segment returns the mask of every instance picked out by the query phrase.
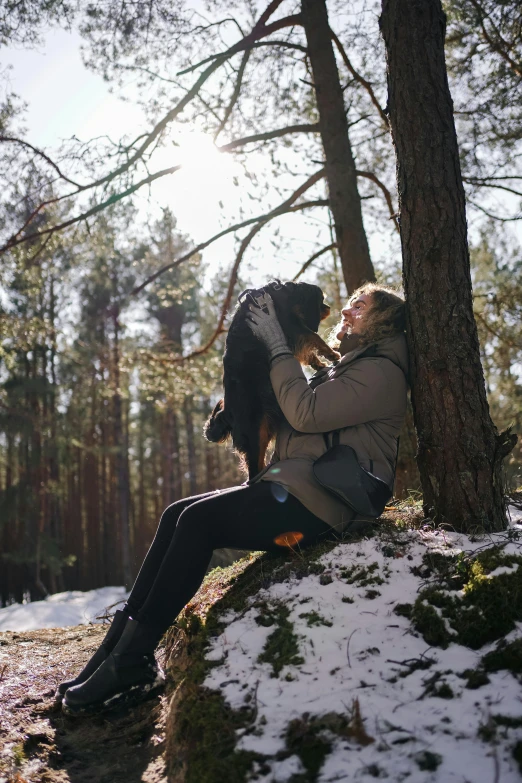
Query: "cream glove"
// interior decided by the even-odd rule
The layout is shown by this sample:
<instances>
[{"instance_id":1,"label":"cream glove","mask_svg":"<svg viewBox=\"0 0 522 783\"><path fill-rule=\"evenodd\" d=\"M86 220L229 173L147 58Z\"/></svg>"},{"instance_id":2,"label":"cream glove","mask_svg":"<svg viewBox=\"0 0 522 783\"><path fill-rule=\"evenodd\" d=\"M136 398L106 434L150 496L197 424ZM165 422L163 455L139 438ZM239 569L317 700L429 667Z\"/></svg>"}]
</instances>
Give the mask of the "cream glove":
<instances>
[{"instance_id":1,"label":"cream glove","mask_svg":"<svg viewBox=\"0 0 522 783\"><path fill-rule=\"evenodd\" d=\"M260 341L264 343L268 350L270 361L272 362L277 358L292 354L283 331L279 323L272 298L266 293L255 300L259 306L249 305L248 312L246 316L247 323L252 332Z\"/></svg>"}]
</instances>

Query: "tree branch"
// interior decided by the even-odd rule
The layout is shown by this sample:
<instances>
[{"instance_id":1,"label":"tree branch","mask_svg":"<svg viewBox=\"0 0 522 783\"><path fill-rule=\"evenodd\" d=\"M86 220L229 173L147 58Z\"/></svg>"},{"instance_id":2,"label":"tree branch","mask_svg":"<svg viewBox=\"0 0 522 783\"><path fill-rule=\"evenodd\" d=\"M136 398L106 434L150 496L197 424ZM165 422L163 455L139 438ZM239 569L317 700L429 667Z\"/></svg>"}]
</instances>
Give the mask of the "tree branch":
<instances>
[{"instance_id":1,"label":"tree branch","mask_svg":"<svg viewBox=\"0 0 522 783\"><path fill-rule=\"evenodd\" d=\"M316 206L328 206L328 200L319 200L311 202L304 202L296 207L292 206L296 200L314 184L325 176L324 168L314 174L285 201L278 207L266 214L254 217L228 227L219 232L209 239L199 244L176 260L165 265L148 277L130 292L129 297L136 296L148 285L167 271L178 266L224 236L239 230L250 225L265 222L286 213Z\"/></svg>"},{"instance_id":2,"label":"tree branch","mask_svg":"<svg viewBox=\"0 0 522 783\"><path fill-rule=\"evenodd\" d=\"M223 119L214 135L214 142L216 140L226 125L226 124L239 97L244 74L251 52L248 48L243 56L232 95L229 103L226 109Z\"/></svg>"},{"instance_id":3,"label":"tree branch","mask_svg":"<svg viewBox=\"0 0 522 783\"><path fill-rule=\"evenodd\" d=\"M235 54L252 47L259 38L264 38L276 31L301 24L301 14L297 13L283 18L264 27L258 27L257 23L249 35L225 52L211 55L203 60L177 73L177 76L184 75L193 71L204 65L217 59L228 58Z\"/></svg>"},{"instance_id":4,"label":"tree branch","mask_svg":"<svg viewBox=\"0 0 522 783\"><path fill-rule=\"evenodd\" d=\"M463 181L468 184L477 186L482 187L487 187L502 190L514 194L518 196L522 196L522 191L517 190L504 185L498 184L494 182L490 182L486 177L485 179L470 177L463 177Z\"/></svg>"},{"instance_id":5,"label":"tree branch","mask_svg":"<svg viewBox=\"0 0 522 783\"><path fill-rule=\"evenodd\" d=\"M491 19L491 17L480 4L477 0L471 0L472 6L479 12L480 18L480 24L484 38L493 51L499 54L505 60L516 75L522 78L522 65L513 59L506 50L512 48L507 41L504 40L500 32ZM500 43L494 41L489 34L485 25L485 17L489 20Z\"/></svg>"},{"instance_id":6,"label":"tree branch","mask_svg":"<svg viewBox=\"0 0 522 783\"><path fill-rule=\"evenodd\" d=\"M152 183L157 179L166 175L174 173L181 168L181 164L176 166L162 170L151 175L136 183L120 193L112 194L109 198L86 211L64 222L25 236L20 236L22 229L3 246L0 249L1 254L19 245L59 231L69 227L96 214L111 205L130 195L143 186ZM45 206L59 200L55 199L45 203L45 205L40 205L34 212L31 218Z\"/></svg>"},{"instance_id":7,"label":"tree branch","mask_svg":"<svg viewBox=\"0 0 522 783\"><path fill-rule=\"evenodd\" d=\"M59 177L70 184L78 188L82 187L78 183L65 176L58 166L48 155L38 148L35 147L27 141L14 137L0 136L0 142L11 143L15 143L28 148L41 158L56 171Z\"/></svg>"},{"instance_id":8,"label":"tree branch","mask_svg":"<svg viewBox=\"0 0 522 783\"><path fill-rule=\"evenodd\" d=\"M294 277L292 281L295 282L306 270L317 258L328 251L333 249L337 247L337 243L335 242L321 249L312 255L305 263Z\"/></svg>"},{"instance_id":9,"label":"tree branch","mask_svg":"<svg viewBox=\"0 0 522 783\"><path fill-rule=\"evenodd\" d=\"M352 75L364 88L368 93L372 102L376 108L385 126L389 128L389 120L387 115L378 100L369 81L368 81L355 70L344 48L336 34L331 30L331 36L346 66Z\"/></svg>"},{"instance_id":10,"label":"tree branch","mask_svg":"<svg viewBox=\"0 0 522 783\"><path fill-rule=\"evenodd\" d=\"M228 152L238 147L251 143L268 140L292 133L320 133L320 127L319 122L315 124L300 124L262 133L256 134L238 139L221 146L217 148L221 152Z\"/></svg>"},{"instance_id":11,"label":"tree branch","mask_svg":"<svg viewBox=\"0 0 522 783\"><path fill-rule=\"evenodd\" d=\"M249 34L226 51L211 58L212 62L199 77L181 99L155 126L150 133L146 134L140 147L129 156L126 161L113 171L89 184L77 187L76 191L62 195L40 205L35 211L31 219L46 206L75 196L86 191L103 185L107 185L130 169L137 161L141 159L146 151L165 129L184 109L199 92L202 86L214 72L227 60L234 55L249 48L251 43L280 29L300 23L300 14L285 17L269 25L264 23L283 0L273 0L264 12ZM127 189L118 197L112 197L107 201L95 208L95 213L114 201L131 193L159 176L154 174L152 179L146 178L139 183ZM20 237L30 220L0 249L0 253L26 239ZM90 211L46 231L60 230L94 213ZM27 238L37 237L47 232L36 232ZM179 167L164 171L170 173Z\"/></svg>"},{"instance_id":12,"label":"tree branch","mask_svg":"<svg viewBox=\"0 0 522 783\"><path fill-rule=\"evenodd\" d=\"M356 175L365 178L369 179L375 183L382 191L385 197L390 214L390 218L394 221L395 228L399 233L399 226L397 218L397 213L393 206L391 195L389 191L382 181L373 173L356 170Z\"/></svg>"}]
</instances>

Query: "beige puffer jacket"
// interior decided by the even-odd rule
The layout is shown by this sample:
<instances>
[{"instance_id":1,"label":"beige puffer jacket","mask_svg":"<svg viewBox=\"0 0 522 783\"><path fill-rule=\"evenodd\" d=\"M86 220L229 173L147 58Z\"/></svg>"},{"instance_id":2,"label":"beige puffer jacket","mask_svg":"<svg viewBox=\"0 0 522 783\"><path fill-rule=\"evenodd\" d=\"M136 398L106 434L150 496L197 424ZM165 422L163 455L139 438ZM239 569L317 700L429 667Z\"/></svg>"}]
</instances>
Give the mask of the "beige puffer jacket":
<instances>
[{"instance_id":1,"label":"beige puffer jacket","mask_svg":"<svg viewBox=\"0 0 522 783\"><path fill-rule=\"evenodd\" d=\"M323 433L340 429L340 443L350 445L355 451L361 465L368 470L373 460L373 473L391 485L393 480L398 438L406 412L408 363L405 337L401 335L375 344L373 356L361 356L370 346L362 346L344 355L337 365L329 370L321 384L311 389L298 361L293 356L281 360L271 369L271 383L286 420L277 436L274 457L270 466L253 480L273 481L282 485L315 515L340 531L354 516L350 509L317 482L313 473L313 464L326 450Z\"/></svg>"}]
</instances>

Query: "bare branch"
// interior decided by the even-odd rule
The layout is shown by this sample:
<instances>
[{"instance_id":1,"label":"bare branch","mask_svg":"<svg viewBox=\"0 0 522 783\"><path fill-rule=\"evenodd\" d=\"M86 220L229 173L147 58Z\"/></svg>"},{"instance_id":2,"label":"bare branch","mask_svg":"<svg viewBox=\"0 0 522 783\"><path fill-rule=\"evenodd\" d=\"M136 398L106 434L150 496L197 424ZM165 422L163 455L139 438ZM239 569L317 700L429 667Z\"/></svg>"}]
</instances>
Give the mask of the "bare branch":
<instances>
[{"instance_id":1,"label":"bare branch","mask_svg":"<svg viewBox=\"0 0 522 783\"><path fill-rule=\"evenodd\" d=\"M480 322L487 331L498 339L502 342L510 347L515 348L519 350L522 349L522 343L518 343L513 341L509 338L505 336L500 332L494 329L493 327L481 313L474 311L474 315L476 319L480 321Z\"/></svg>"},{"instance_id":2,"label":"bare branch","mask_svg":"<svg viewBox=\"0 0 522 783\"><path fill-rule=\"evenodd\" d=\"M344 48L336 34L331 30L331 35L332 39L336 45L344 63L354 78L365 88L369 95L372 102L376 108L385 126L389 128L389 120L387 115L378 100L369 81L368 81L355 70Z\"/></svg>"},{"instance_id":3,"label":"bare branch","mask_svg":"<svg viewBox=\"0 0 522 783\"><path fill-rule=\"evenodd\" d=\"M56 163L44 152L38 148L35 147L27 141L14 137L0 136L0 142L11 143L18 144L27 148L34 152L34 153L40 157L57 172L58 176L66 182L78 188L82 187L78 183L65 176Z\"/></svg>"},{"instance_id":4,"label":"bare branch","mask_svg":"<svg viewBox=\"0 0 522 783\"><path fill-rule=\"evenodd\" d=\"M292 282L295 282L306 270L315 260L325 253L337 247L337 243L335 242L321 249L312 255L305 263L294 277Z\"/></svg>"},{"instance_id":5,"label":"bare branch","mask_svg":"<svg viewBox=\"0 0 522 783\"><path fill-rule=\"evenodd\" d=\"M489 15L477 0L471 0L472 5L480 13L480 23L483 36L488 45L505 60L516 75L522 78L522 65L515 60L509 55L507 50L513 47L504 39ZM487 18L494 30L497 40L495 42L490 35L485 25L485 18Z\"/></svg>"},{"instance_id":6,"label":"bare branch","mask_svg":"<svg viewBox=\"0 0 522 783\"><path fill-rule=\"evenodd\" d=\"M390 214L390 218L394 221L395 228L399 233L399 226L397 218L397 213L393 206L391 195L389 191L382 181L373 173L356 170L356 175L365 178L369 179L375 183L382 191L385 197Z\"/></svg>"},{"instance_id":7,"label":"bare branch","mask_svg":"<svg viewBox=\"0 0 522 783\"><path fill-rule=\"evenodd\" d=\"M470 177L463 177L463 181L468 184L483 187L487 187L502 190L514 194L518 196L522 196L522 191L511 188L505 185L498 184L495 182L488 181L487 177L485 179Z\"/></svg>"},{"instance_id":8,"label":"bare branch","mask_svg":"<svg viewBox=\"0 0 522 783\"><path fill-rule=\"evenodd\" d=\"M150 184L159 178L175 172L181 168L181 164L173 167L159 171L143 179L120 193L113 194L103 202L80 214L64 222L25 236L20 236L20 231L5 244L0 250L1 254L19 245L59 231L69 227L96 214L111 205L130 195L146 184ZM33 215L40 211L43 206L41 204L33 214ZM46 205L58 200L46 202Z\"/></svg>"},{"instance_id":9,"label":"bare branch","mask_svg":"<svg viewBox=\"0 0 522 783\"><path fill-rule=\"evenodd\" d=\"M509 217L505 217L491 213L482 206L468 198L468 203L469 203L484 214L489 217L500 222L510 222L517 221L522 219L522 213Z\"/></svg>"},{"instance_id":10,"label":"bare branch","mask_svg":"<svg viewBox=\"0 0 522 783\"><path fill-rule=\"evenodd\" d=\"M228 227L219 232L209 239L201 243L174 261L165 265L147 278L130 292L129 296L133 297L140 293L144 288L167 271L178 266L224 236L251 225L267 221L286 213L315 206L328 206L328 200L319 200L311 202L305 202L296 207L292 206L296 200L314 184L325 176L324 168L314 174L285 201L278 207L266 214L254 217Z\"/></svg>"},{"instance_id":11,"label":"bare branch","mask_svg":"<svg viewBox=\"0 0 522 783\"><path fill-rule=\"evenodd\" d=\"M283 18L265 27L259 28L257 23L249 35L225 52L212 55L197 63L177 73L178 76L184 75L204 65L217 59L229 58L235 54L252 47L259 38L264 38L276 31L289 27L297 26L301 24L301 14L295 14Z\"/></svg>"},{"instance_id":12,"label":"bare branch","mask_svg":"<svg viewBox=\"0 0 522 783\"><path fill-rule=\"evenodd\" d=\"M238 147L251 143L273 139L292 133L320 133L320 127L319 122L315 124L300 124L262 133L256 134L238 139L221 146L217 148L221 152L228 152Z\"/></svg>"},{"instance_id":13,"label":"bare branch","mask_svg":"<svg viewBox=\"0 0 522 783\"><path fill-rule=\"evenodd\" d=\"M280 5L281 0L273 0L262 15L250 33L226 51L209 59L213 60L192 86L179 101L155 126L150 133L146 135L141 145L128 157L126 161L113 171L97 180L86 185L78 186L76 191L64 194L40 205L34 213L33 217L46 206L75 196L88 190L104 185L110 185L112 181L129 170L136 162L140 160L148 149L160 136L166 128L184 109L199 92L202 86L223 63L234 55L249 48L253 42L283 28L300 24L300 14L285 17L269 25L265 24L264 20ZM157 178L158 174L144 180L124 191L120 196L114 197L95 208L96 212L117 200L133 192L143 185ZM20 237L27 226L28 222L0 249L0 253L6 249L30 238L39 236L46 232L37 232L27 237ZM53 231L62 229L94 213L90 211L46 231ZM179 167L165 171L170 173Z\"/></svg>"},{"instance_id":14,"label":"bare branch","mask_svg":"<svg viewBox=\"0 0 522 783\"><path fill-rule=\"evenodd\" d=\"M226 125L228 120L239 97L244 74L250 55L250 50L247 49L244 54L241 63L237 76L234 90L224 115L223 119L214 135L214 141L215 141Z\"/></svg>"}]
</instances>

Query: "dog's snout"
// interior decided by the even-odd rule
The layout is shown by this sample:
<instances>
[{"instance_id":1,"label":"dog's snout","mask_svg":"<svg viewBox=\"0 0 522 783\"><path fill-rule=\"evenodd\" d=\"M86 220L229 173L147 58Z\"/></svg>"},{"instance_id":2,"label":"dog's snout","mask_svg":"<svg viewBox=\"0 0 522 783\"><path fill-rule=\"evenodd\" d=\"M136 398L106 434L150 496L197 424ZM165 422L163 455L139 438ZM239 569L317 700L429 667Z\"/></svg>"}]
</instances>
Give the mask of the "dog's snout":
<instances>
[{"instance_id":1,"label":"dog's snout","mask_svg":"<svg viewBox=\"0 0 522 783\"><path fill-rule=\"evenodd\" d=\"M324 302L321 306L321 321L325 319L330 315L331 309L329 305L325 303Z\"/></svg>"}]
</instances>

